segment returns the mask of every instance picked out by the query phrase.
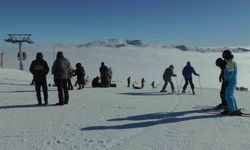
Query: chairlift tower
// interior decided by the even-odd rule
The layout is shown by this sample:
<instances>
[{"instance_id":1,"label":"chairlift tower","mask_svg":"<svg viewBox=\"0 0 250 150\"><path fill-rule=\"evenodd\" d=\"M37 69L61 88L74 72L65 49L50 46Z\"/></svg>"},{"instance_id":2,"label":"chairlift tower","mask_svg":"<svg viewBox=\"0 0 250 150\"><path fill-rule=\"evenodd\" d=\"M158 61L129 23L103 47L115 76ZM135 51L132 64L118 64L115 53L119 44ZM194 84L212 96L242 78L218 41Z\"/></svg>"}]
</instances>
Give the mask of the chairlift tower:
<instances>
[{"instance_id":1,"label":"chairlift tower","mask_svg":"<svg viewBox=\"0 0 250 150\"><path fill-rule=\"evenodd\" d=\"M10 43L14 44L18 43L19 45L19 49L20 61L19 59L20 63L20 70L23 70L23 60L22 51L21 46L22 48L22 43L27 42L25 43L31 44L35 43L30 39L30 36L33 34L8 34L8 38L6 39L4 39L4 41Z\"/></svg>"}]
</instances>

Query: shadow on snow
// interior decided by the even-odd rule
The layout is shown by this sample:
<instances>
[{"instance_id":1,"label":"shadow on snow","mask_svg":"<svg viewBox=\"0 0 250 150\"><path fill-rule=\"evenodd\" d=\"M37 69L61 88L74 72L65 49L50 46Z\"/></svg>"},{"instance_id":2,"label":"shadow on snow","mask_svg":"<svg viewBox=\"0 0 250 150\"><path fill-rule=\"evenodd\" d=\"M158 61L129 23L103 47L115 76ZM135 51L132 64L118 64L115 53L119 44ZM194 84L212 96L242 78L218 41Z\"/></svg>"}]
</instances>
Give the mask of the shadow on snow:
<instances>
[{"instance_id":1,"label":"shadow on snow","mask_svg":"<svg viewBox=\"0 0 250 150\"><path fill-rule=\"evenodd\" d=\"M122 95L138 96L155 96L170 95L176 95L179 93L169 94L171 93L161 92L129 92L125 93L116 93Z\"/></svg>"},{"instance_id":2,"label":"shadow on snow","mask_svg":"<svg viewBox=\"0 0 250 150\"><path fill-rule=\"evenodd\" d=\"M200 114L199 112L202 110L190 110L188 111L175 112L165 113L162 112L160 113L145 114L143 115L131 116L123 118L118 118L107 120L108 121L140 121L142 122L130 123L121 125L105 126L96 126L81 128L81 131L92 130L101 130L116 129L121 130L119 129L124 129L143 128L157 125L164 124L173 123L187 121L201 119L207 119L212 118L221 117L221 115L213 115L215 114L209 115L204 115L184 116L186 115L195 113Z\"/></svg>"},{"instance_id":3,"label":"shadow on snow","mask_svg":"<svg viewBox=\"0 0 250 150\"><path fill-rule=\"evenodd\" d=\"M0 106L0 110L9 109L25 108L29 108L42 107L46 107L55 106L55 104L44 105L32 104L24 104L22 105L14 105Z\"/></svg>"}]
</instances>

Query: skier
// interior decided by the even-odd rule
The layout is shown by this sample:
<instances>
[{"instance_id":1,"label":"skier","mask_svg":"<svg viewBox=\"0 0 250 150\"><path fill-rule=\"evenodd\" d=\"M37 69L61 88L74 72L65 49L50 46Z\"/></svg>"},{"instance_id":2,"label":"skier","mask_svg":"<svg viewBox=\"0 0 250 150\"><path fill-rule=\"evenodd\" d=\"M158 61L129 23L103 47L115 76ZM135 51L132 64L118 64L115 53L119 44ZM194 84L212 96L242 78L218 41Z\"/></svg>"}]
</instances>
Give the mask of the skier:
<instances>
[{"instance_id":1,"label":"skier","mask_svg":"<svg viewBox=\"0 0 250 150\"><path fill-rule=\"evenodd\" d=\"M68 76L71 66L70 68L70 63L68 59L67 59L63 56L63 52L61 51L60 50L57 54L57 57L53 64L52 69L52 73L54 76L54 81L57 87L58 91L59 102L55 105L61 105L68 104L69 98L69 94L67 84Z\"/></svg>"},{"instance_id":2,"label":"skier","mask_svg":"<svg viewBox=\"0 0 250 150\"><path fill-rule=\"evenodd\" d=\"M183 68L182 73L184 77L185 81L185 83L183 87L182 93L185 93L185 91L189 82L190 85L192 90L193 95L195 95L194 86L192 79L192 74L197 75L195 76L199 76L200 75L196 73L193 67L192 67L190 62L188 61L185 67Z\"/></svg>"},{"instance_id":3,"label":"skier","mask_svg":"<svg viewBox=\"0 0 250 150\"><path fill-rule=\"evenodd\" d=\"M85 72L84 67L80 64L82 63L77 63L76 66L76 70L74 72L74 76L77 76L77 81L76 82L79 86L78 90L82 89L83 87L84 89L85 81Z\"/></svg>"},{"instance_id":4,"label":"skier","mask_svg":"<svg viewBox=\"0 0 250 150\"><path fill-rule=\"evenodd\" d=\"M130 75L127 79L127 87L130 87L131 80L131 76Z\"/></svg>"},{"instance_id":5,"label":"skier","mask_svg":"<svg viewBox=\"0 0 250 150\"><path fill-rule=\"evenodd\" d=\"M144 88L144 82L146 82L144 78L142 78L141 81L141 87L135 86L134 84L132 85L134 89L140 89Z\"/></svg>"},{"instance_id":6,"label":"skier","mask_svg":"<svg viewBox=\"0 0 250 150\"><path fill-rule=\"evenodd\" d=\"M49 70L48 64L47 63L43 58L43 54L40 52L39 51L36 55L36 60L32 61L32 62L29 69L32 74L33 74L33 78L35 85L36 94L38 102L38 105L42 105L41 90L41 86L43 90L44 100L44 104L47 105L48 103L48 91L46 75L48 74Z\"/></svg>"},{"instance_id":7,"label":"skier","mask_svg":"<svg viewBox=\"0 0 250 150\"><path fill-rule=\"evenodd\" d=\"M107 87L108 86L108 82L107 77L108 67L106 66L105 65L103 61L101 64L101 67L99 69L101 81L101 86L103 87Z\"/></svg>"},{"instance_id":8,"label":"skier","mask_svg":"<svg viewBox=\"0 0 250 150\"><path fill-rule=\"evenodd\" d=\"M224 80L225 80L224 76L224 72L226 65L225 59L224 61L222 58L218 58L215 63L217 67L218 66L221 70L221 72L219 78L219 82L222 82L221 87L220 93L221 103L215 107L218 108L224 108L224 110L227 110L227 103L225 99L225 88L226 88Z\"/></svg>"},{"instance_id":9,"label":"skier","mask_svg":"<svg viewBox=\"0 0 250 150\"><path fill-rule=\"evenodd\" d=\"M224 83L226 87L225 90L225 96L227 103L227 110L222 113L224 114L235 115L239 115L241 114L240 110L238 110L235 97L234 94L234 88L236 87L237 77L237 66L235 62L233 60L234 56L232 54L230 50L225 50L224 52L223 50L222 57L225 59L226 63L225 69L224 72Z\"/></svg>"},{"instance_id":10,"label":"skier","mask_svg":"<svg viewBox=\"0 0 250 150\"><path fill-rule=\"evenodd\" d=\"M172 93L174 93L175 92L174 87L174 85L171 79L172 75L174 77L178 76L175 74L174 73L173 69L174 71L174 66L172 65L170 65L165 71L163 75L163 79L165 83L164 84L161 91L159 92L167 92L166 89L166 87L168 83L169 82L171 86Z\"/></svg>"}]
</instances>

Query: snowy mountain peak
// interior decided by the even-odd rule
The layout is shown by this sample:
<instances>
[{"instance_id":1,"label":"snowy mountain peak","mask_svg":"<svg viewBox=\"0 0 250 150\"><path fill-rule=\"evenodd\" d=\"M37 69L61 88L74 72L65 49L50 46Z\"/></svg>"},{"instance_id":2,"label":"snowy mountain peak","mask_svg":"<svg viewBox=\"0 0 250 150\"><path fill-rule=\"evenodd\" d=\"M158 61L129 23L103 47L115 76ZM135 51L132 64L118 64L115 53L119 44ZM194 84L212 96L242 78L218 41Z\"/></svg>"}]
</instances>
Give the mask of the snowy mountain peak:
<instances>
[{"instance_id":1,"label":"snowy mountain peak","mask_svg":"<svg viewBox=\"0 0 250 150\"><path fill-rule=\"evenodd\" d=\"M99 40L95 41L80 45L76 46L79 48L84 47L109 47L116 48L132 46L139 47L145 47L149 46L140 40L130 40L126 39L128 40L113 39L109 39L107 40Z\"/></svg>"}]
</instances>

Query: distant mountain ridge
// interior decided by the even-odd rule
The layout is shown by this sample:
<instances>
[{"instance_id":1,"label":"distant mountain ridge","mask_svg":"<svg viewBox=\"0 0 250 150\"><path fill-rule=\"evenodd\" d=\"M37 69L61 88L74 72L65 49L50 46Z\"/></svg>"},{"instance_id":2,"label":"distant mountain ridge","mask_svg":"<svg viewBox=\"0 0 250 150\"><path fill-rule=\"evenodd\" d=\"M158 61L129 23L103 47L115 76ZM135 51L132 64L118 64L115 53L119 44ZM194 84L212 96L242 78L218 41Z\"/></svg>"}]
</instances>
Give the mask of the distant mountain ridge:
<instances>
[{"instance_id":1,"label":"distant mountain ridge","mask_svg":"<svg viewBox=\"0 0 250 150\"><path fill-rule=\"evenodd\" d=\"M77 48L88 47L108 47L112 48L131 47L138 47L142 48L149 47L155 48L153 47L170 48L175 48L182 51L189 51L206 53L209 52L221 52L227 49L237 53L240 52L250 52L250 49L238 47L239 48L222 47L224 48L204 48L194 47L196 48L185 46L187 45L172 45L168 46L160 45L155 45L143 42L142 40L131 40L125 39L127 40L115 39L109 39L107 40L99 40L91 42L85 43L86 44L77 45Z\"/></svg>"},{"instance_id":2,"label":"distant mountain ridge","mask_svg":"<svg viewBox=\"0 0 250 150\"><path fill-rule=\"evenodd\" d=\"M109 47L116 48L132 46L141 47L147 47L148 45L144 43L140 40L125 40L113 39L110 39L106 40L99 40L91 42L84 44L79 45L77 46L78 48L85 47Z\"/></svg>"},{"instance_id":3,"label":"distant mountain ridge","mask_svg":"<svg viewBox=\"0 0 250 150\"><path fill-rule=\"evenodd\" d=\"M250 52L250 49L238 47L239 48L232 48L228 47L218 48L194 48L188 47L184 45L175 45L177 46L173 46L173 47L182 51L195 51L204 53L209 52L223 52L225 50L229 50L236 53L243 52Z\"/></svg>"}]
</instances>

